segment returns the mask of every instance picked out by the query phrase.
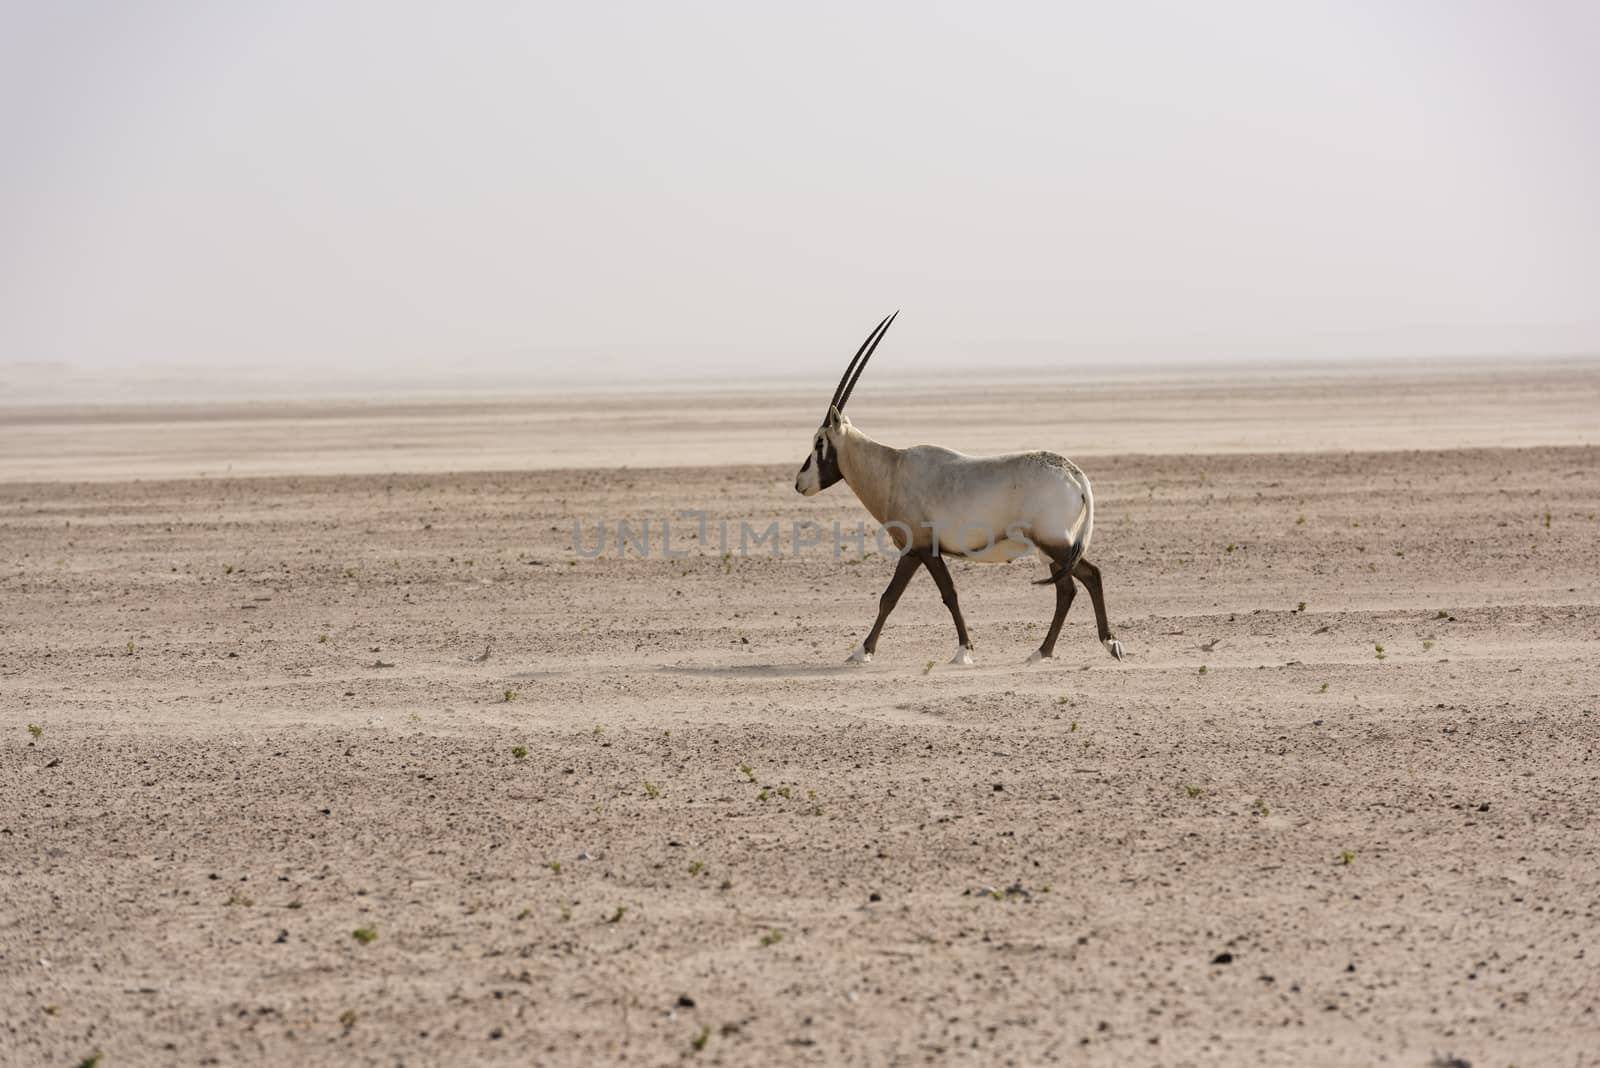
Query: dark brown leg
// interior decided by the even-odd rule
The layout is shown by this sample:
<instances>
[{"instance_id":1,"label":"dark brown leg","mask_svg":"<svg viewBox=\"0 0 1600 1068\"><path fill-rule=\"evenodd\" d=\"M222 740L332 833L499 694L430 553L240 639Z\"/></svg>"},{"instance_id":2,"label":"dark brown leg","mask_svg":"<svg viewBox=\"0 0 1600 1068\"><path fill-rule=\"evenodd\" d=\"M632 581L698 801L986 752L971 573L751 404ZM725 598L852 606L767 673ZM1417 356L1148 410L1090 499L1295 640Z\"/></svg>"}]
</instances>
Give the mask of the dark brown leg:
<instances>
[{"instance_id":1,"label":"dark brown leg","mask_svg":"<svg viewBox=\"0 0 1600 1068\"><path fill-rule=\"evenodd\" d=\"M1081 582L1090 595L1096 618L1099 639L1114 658L1121 660L1123 656L1121 643L1115 639L1110 629L1102 590L1100 569L1086 560L1080 560L1073 569L1072 575Z\"/></svg>"},{"instance_id":2,"label":"dark brown leg","mask_svg":"<svg viewBox=\"0 0 1600 1068\"><path fill-rule=\"evenodd\" d=\"M971 645L959 605L953 581L944 558L936 553L930 552L924 561L940 592L943 602L951 613L957 632L959 646L970 651Z\"/></svg>"},{"instance_id":3,"label":"dark brown leg","mask_svg":"<svg viewBox=\"0 0 1600 1068\"><path fill-rule=\"evenodd\" d=\"M895 607L901 595L918 568L924 563L923 559L910 551L900 557L892 579L880 599L878 616L869 634L862 644L862 650L869 656L874 654L879 636L888 617Z\"/></svg>"},{"instance_id":4,"label":"dark brown leg","mask_svg":"<svg viewBox=\"0 0 1600 1068\"><path fill-rule=\"evenodd\" d=\"M1052 575L1060 580L1055 582L1056 602L1054 615L1044 640L1038 652L1041 659L1047 659L1053 656L1053 652L1061 629L1075 596L1076 586L1071 577L1059 575L1060 565L1052 565Z\"/></svg>"}]
</instances>

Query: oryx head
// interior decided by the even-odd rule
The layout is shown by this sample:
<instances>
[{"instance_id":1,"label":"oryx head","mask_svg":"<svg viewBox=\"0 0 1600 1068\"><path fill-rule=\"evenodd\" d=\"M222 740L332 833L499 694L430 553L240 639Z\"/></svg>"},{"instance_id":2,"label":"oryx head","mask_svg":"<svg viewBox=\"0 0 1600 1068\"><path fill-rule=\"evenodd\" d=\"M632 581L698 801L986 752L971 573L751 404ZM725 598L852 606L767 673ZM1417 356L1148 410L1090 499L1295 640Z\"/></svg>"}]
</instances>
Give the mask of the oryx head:
<instances>
[{"instance_id":1,"label":"oryx head","mask_svg":"<svg viewBox=\"0 0 1600 1068\"><path fill-rule=\"evenodd\" d=\"M813 436L811 451L797 474L794 488L803 495L810 496L833 485L843 477L838 464L838 449L849 423L842 411L861 373L883 335L896 317L898 311L883 319L863 343L848 366L836 389L823 422Z\"/></svg>"}]
</instances>

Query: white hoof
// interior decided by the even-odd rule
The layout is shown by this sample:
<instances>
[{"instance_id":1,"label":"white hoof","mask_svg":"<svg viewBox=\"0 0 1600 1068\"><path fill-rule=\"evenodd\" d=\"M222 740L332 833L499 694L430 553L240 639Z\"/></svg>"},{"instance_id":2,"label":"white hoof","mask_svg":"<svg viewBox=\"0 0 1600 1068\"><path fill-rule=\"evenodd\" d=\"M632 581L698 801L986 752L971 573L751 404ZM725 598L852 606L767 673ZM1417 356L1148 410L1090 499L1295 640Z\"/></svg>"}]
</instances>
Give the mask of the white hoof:
<instances>
[{"instance_id":1,"label":"white hoof","mask_svg":"<svg viewBox=\"0 0 1600 1068\"><path fill-rule=\"evenodd\" d=\"M1112 639L1103 643L1108 651L1116 660L1120 661L1124 659L1123 647L1119 640Z\"/></svg>"},{"instance_id":2,"label":"white hoof","mask_svg":"<svg viewBox=\"0 0 1600 1068\"><path fill-rule=\"evenodd\" d=\"M1053 657L1044 657L1041 651L1036 648L1028 657L1024 662L1027 666L1046 662L1053 662Z\"/></svg>"},{"instance_id":3,"label":"white hoof","mask_svg":"<svg viewBox=\"0 0 1600 1068\"><path fill-rule=\"evenodd\" d=\"M871 663L873 655L865 650L864 645L858 645L852 652L847 659L847 663Z\"/></svg>"},{"instance_id":4,"label":"white hoof","mask_svg":"<svg viewBox=\"0 0 1600 1068\"><path fill-rule=\"evenodd\" d=\"M948 664L956 666L972 666L974 661L971 655L970 650L967 646L958 646L956 652Z\"/></svg>"}]
</instances>

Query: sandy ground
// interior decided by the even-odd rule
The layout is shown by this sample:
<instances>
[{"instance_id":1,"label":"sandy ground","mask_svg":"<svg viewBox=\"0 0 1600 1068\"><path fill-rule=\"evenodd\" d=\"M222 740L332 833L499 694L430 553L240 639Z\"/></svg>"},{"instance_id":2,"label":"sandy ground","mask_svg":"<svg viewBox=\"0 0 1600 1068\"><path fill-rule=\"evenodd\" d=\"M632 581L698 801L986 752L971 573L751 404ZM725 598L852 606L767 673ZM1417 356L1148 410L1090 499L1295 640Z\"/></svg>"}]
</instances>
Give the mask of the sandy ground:
<instances>
[{"instance_id":1,"label":"sandy ground","mask_svg":"<svg viewBox=\"0 0 1600 1068\"><path fill-rule=\"evenodd\" d=\"M1052 394L980 393L971 405L852 405L862 427L898 444L927 435L975 451L995 443L996 394L1044 445L1086 457L1099 505L1093 549L1127 661L1105 655L1080 596L1053 664L1025 668L1051 607L1030 566L953 565L979 666L947 668L954 634L930 581L917 578L868 667L840 663L868 626L889 564L835 560L825 546L787 557L722 555L715 523L807 519L852 525L864 515L844 486L804 501L761 443L781 433L795 462L816 419L703 398L692 409L746 428L741 466L704 466L705 426L589 469L537 452L504 472L369 474L386 431L359 412L227 412L270 477L165 478L220 467L204 442L236 440L203 413L44 412L0 429L0 1064L293 1064L1207 1064L1580 1065L1600 1062L1600 455L1594 444L1600 370L1574 368L1498 379L1435 377L1413 409L1321 382L1208 385L1125 382L1116 402L1142 422L1083 437ZM651 521L652 556L574 553L574 519ZM675 523L676 560L661 558L659 521L686 506L710 513L709 538ZM398 451L418 470L471 460L420 441ZM424 406L407 418L481 419ZM1190 427L1194 452L1159 455Z\"/></svg>"}]
</instances>

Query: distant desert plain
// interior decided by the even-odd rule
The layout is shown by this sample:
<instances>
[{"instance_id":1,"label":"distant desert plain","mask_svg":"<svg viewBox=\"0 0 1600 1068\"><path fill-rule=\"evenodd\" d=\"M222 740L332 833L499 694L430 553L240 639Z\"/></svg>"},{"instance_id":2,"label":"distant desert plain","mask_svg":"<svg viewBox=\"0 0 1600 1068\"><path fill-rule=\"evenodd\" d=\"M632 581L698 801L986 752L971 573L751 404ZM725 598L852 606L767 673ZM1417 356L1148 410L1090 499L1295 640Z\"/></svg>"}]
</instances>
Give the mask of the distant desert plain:
<instances>
[{"instance_id":1,"label":"distant desert plain","mask_svg":"<svg viewBox=\"0 0 1600 1068\"><path fill-rule=\"evenodd\" d=\"M1096 487L1093 545L1124 662L1098 645L1087 597L1078 597L1052 663L1026 665L1052 609L1036 563L951 563L978 663L955 668L950 620L926 574L912 581L870 665L847 665L892 570L847 485L805 500L792 487L831 384L476 396L78 405L0 404L0 1065L119 1065L816 1064L1582 1066L1600 1061L1600 362L1509 361L1332 369L1145 372L1080 381L1007 374L902 389L879 367L849 405L856 425L892 445L933 442L972 453L1046 447L1074 458ZM805 520L866 531L866 557L791 542ZM782 542L740 552L739 531L777 522ZM622 520L649 531L648 555L614 540Z\"/></svg>"}]
</instances>

